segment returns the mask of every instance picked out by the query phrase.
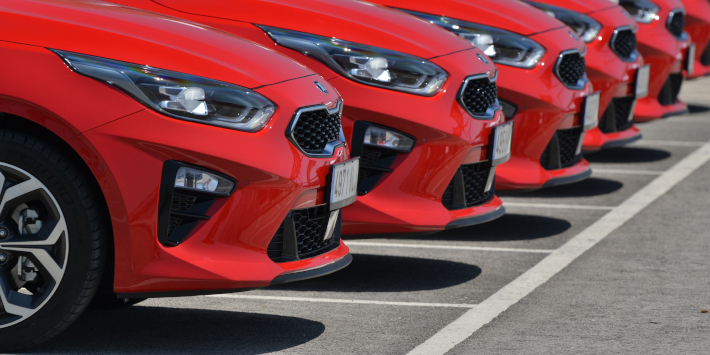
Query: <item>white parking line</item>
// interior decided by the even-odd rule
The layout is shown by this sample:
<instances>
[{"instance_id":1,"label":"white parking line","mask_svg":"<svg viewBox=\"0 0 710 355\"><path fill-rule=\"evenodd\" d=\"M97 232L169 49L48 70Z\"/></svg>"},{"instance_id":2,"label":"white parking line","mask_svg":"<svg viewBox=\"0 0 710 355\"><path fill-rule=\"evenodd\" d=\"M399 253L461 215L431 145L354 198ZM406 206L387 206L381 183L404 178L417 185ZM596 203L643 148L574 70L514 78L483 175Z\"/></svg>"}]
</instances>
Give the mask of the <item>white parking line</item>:
<instances>
[{"instance_id":1,"label":"white parking line","mask_svg":"<svg viewBox=\"0 0 710 355\"><path fill-rule=\"evenodd\" d=\"M698 117L675 117L677 118L672 118L668 121L671 123L710 123L710 119L706 118Z\"/></svg>"},{"instance_id":2,"label":"white parking line","mask_svg":"<svg viewBox=\"0 0 710 355\"><path fill-rule=\"evenodd\" d=\"M445 245L419 244L407 243L389 243L369 242L345 240L345 244L349 246L380 247L416 248L419 249L431 249L454 250L477 251L509 252L528 253L539 253L548 254L553 252L555 250L543 249L506 248L498 247L479 247L467 246Z\"/></svg>"},{"instance_id":3,"label":"white parking line","mask_svg":"<svg viewBox=\"0 0 710 355\"><path fill-rule=\"evenodd\" d=\"M628 221L688 176L710 160L710 142L707 142L626 200L620 205L584 230L523 274L481 303L475 308L470 310L411 351L409 354L444 354L469 337L479 329L543 284L581 255Z\"/></svg>"},{"instance_id":4,"label":"white parking line","mask_svg":"<svg viewBox=\"0 0 710 355\"><path fill-rule=\"evenodd\" d=\"M534 208L539 208L562 209L589 210L605 210L607 211L612 210L616 207L606 206L582 205L558 204L530 203L514 202L508 202L503 198L503 203L504 207L511 207Z\"/></svg>"},{"instance_id":5,"label":"white parking line","mask_svg":"<svg viewBox=\"0 0 710 355\"><path fill-rule=\"evenodd\" d=\"M701 146L706 142L692 141L676 141L654 140L648 140L642 139L631 144L631 145L654 146L665 146L686 147L697 147Z\"/></svg>"},{"instance_id":6,"label":"white parking line","mask_svg":"<svg viewBox=\"0 0 710 355\"><path fill-rule=\"evenodd\" d=\"M629 169L607 169L593 168L593 174L610 174L633 175L662 175L663 171L639 170Z\"/></svg>"},{"instance_id":7,"label":"white parking line","mask_svg":"<svg viewBox=\"0 0 710 355\"><path fill-rule=\"evenodd\" d=\"M472 304L458 304L436 303L404 302L390 302L382 301L360 300L337 299L323 298L282 297L274 296L270 296L235 294L219 294L217 295L209 295L204 297L219 298L246 299L261 300L296 302L334 303L345 304L356 304L373 305L396 306L423 307L454 308L473 308L478 305Z\"/></svg>"}]
</instances>

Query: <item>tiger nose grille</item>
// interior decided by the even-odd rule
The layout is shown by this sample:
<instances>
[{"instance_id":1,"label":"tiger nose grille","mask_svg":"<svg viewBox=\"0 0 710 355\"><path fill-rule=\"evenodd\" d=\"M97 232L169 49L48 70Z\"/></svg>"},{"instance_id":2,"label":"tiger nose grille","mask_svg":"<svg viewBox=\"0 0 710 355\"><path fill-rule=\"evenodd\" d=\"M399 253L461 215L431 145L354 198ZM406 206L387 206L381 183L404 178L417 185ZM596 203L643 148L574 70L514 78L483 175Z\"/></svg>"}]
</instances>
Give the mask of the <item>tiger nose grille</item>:
<instances>
[{"instance_id":1,"label":"tiger nose grille","mask_svg":"<svg viewBox=\"0 0 710 355\"><path fill-rule=\"evenodd\" d=\"M306 209L292 210L284 220L267 247L267 254L274 262L284 262L307 258L319 255L336 248L340 243L340 215L337 216L337 224L330 238L328 238L327 231L331 211L324 206L318 206Z\"/></svg>"},{"instance_id":2,"label":"tiger nose grille","mask_svg":"<svg viewBox=\"0 0 710 355\"><path fill-rule=\"evenodd\" d=\"M604 133L620 132L630 128L633 124L633 119L630 119L634 106L635 98L634 96L630 96L626 97L613 99L605 112L599 123L599 129Z\"/></svg>"},{"instance_id":3,"label":"tiger nose grille","mask_svg":"<svg viewBox=\"0 0 710 355\"><path fill-rule=\"evenodd\" d=\"M305 111L301 112L293 129L292 135L295 142L305 153L318 154L323 152L327 144L338 140L341 127L340 113L329 114L325 108L319 110Z\"/></svg>"},{"instance_id":4,"label":"tiger nose grille","mask_svg":"<svg viewBox=\"0 0 710 355\"><path fill-rule=\"evenodd\" d=\"M667 22L667 27L670 32L676 37L681 37L684 31L685 25L685 14L682 12L672 12L672 17L668 23Z\"/></svg>"},{"instance_id":5,"label":"tiger nose grille","mask_svg":"<svg viewBox=\"0 0 710 355\"><path fill-rule=\"evenodd\" d=\"M547 170L554 170L571 166L581 159L582 155L577 153L577 149L583 132L582 126L569 129L558 130L553 137L543 153L540 160L542 166Z\"/></svg>"},{"instance_id":6,"label":"tiger nose grille","mask_svg":"<svg viewBox=\"0 0 710 355\"><path fill-rule=\"evenodd\" d=\"M493 187L488 191L484 191L492 168L490 161L477 163L464 165L460 167L447 187L442 197L442 203L447 209L451 210L462 209L481 205L489 201L493 197L494 193Z\"/></svg>"},{"instance_id":7,"label":"tiger nose grille","mask_svg":"<svg viewBox=\"0 0 710 355\"><path fill-rule=\"evenodd\" d=\"M681 89L683 78L681 73L676 73L674 74L670 74L667 80L659 93L658 99L661 105L667 106L673 104L677 101L679 93Z\"/></svg>"},{"instance_id":8,"label":"tiger nose grille","mask_svg":"<svg viewBox=\"0 0 710 355\"><path fill-rule=\"evenodd\" d=\"M635 35L632 30L628 29L629 30L621 30L617 32L613 42L610 43L613 51L622 59L632 59L633 55L637 49L637 39Z\"/></svg>"},{"instance_id":9,"label":"tiger nose grille","mask_svg":"<svg viewBox=\"0 0 710 355\"><path fill-rule=\"evenodd\" d=\"M576 87L581 79L584 79L586 67L585 59L578 53L569 53L563 55L558 62L557 67L556 74L561 81L567 86L572 87Z\"/></svg>"},{"instance_id":10,"label":"tiger nose grille","mask_svg":"<svg viewBox=\"0 0 710 355\"><path fill-rule=\"evenodd\" d=\"M497 95L497 87L496 82L491 82L487 77L479 79L475 79L467 81L460 97L461 103L472 116L485 116L488 109L496 103Z\"/></svg>"}]
</instances>

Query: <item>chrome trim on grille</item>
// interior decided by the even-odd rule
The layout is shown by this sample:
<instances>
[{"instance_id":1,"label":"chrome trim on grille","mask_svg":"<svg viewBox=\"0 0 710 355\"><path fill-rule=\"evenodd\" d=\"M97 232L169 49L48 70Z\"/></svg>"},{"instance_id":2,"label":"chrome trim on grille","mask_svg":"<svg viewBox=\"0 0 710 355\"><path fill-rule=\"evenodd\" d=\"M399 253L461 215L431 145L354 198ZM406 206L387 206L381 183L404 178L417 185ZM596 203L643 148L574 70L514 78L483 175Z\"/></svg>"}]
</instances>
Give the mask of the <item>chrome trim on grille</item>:
<instances>
[{"instance_id":1,"label":"chrome trim on grille","mask_svg":"<svg viewBox=\"0 0 710 355\"><path fill-rule=\"evenodd\" d=\"M338 147L347 146L341 122L339 136L337 141L327 143L327 144L321 153L309 153L304 150L297 141L294 135L295 127L301 114L305 112L316 111L325 109L331 115L338 112L342 121L343 100L339 99L335 108L329 109L323 104L316 105L299 108L294 115L286 131L286 138L305 155L309 157L321 158L326 157L332 157L335 151Z\"/></svg>"},{"instance_id":2,"label":"chrome trim on grille","mask_svg":"<svg viewBox=\"0 0 710 355\"><path fill-rule=\"evenodd\" d=\"M586 65L585 68L585 74L578 81L575 85L569 85L563 81L559 72L559 66L564 56L577 53L583 58L585 57L586 53L586 46L584 52L580 52L579 50L575 49L562 51L559 55L557 60L554 66L553 71L560 82L566 87L573 90L583 90L589 81L586 72Z\"/></svg>"},{"instance_id":3,"label":"chrome trim on grille","mask_svg":"<svg viewBox=\"0 0 710 355\"><path fill-rule=\"evenodd\" d=\"M496 94L496 99L494 104L488 107L486 111L485 115L475 115L468 109L463 101L463 95L468 85L469 81L482 79L483 78L488 78L489 82L496 82L497 80L498 71L496 70L495 74L492 78L487 74L478 74L470 76L464 79L463 83L457 95L457 102L465 109L468 114L477 119L488 120L494 119L497 111L502 111L502 108L499 103L497 95Z\"/></svg>"},{"instance_id":4,"label":"chrome trim on grille","mask_svg":"<svg viewBox=\"0 0 710 355\"><path fill-rule=\"evenodd\" d=\"M639 56L638 47L631 54L628 58L621 57L617 51L615 47L615 42L620 31L625 31L629 30L636 35L637 29L631 26L622 26L615 29L610 42L610 46L612 50L621 60L629 62L636 62ZM638 44L638 38L637 41Z\"/></svg>"}]
</instances>

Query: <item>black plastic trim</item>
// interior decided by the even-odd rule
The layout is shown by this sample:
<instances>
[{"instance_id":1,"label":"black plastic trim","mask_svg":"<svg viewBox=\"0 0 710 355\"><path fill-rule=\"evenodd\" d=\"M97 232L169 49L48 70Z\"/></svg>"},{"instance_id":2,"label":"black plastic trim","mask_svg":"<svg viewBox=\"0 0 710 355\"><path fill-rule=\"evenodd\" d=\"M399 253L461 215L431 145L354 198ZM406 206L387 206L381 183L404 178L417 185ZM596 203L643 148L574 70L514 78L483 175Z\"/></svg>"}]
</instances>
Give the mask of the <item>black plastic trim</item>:
<instances>
[{"instance_id":1,"label":"black plastic trim","mask_svg":"<svg viewBox=\"0 0 710 355\"><path fill-rule=\"evenodd\" d=\"M601 148L604 149L619 147L624 146L631 143L641 139L643 134L639 133L638 134L632 137L626 139L620 140L611 141L604 144Z\"/></svg>"},{"instance_id":2,"label":"black plastic trim","mask_svg":"<svg viewBox=\"0 0 710 355\"><path fill-rule=\"evenodd\" d=\"M485 223L497 219L505 214L505 210L504 206L502 206L491 212L481 215L469 218L456 220L451 222L445 226L445 230L460 228Z\"/></svg>"},{"instance_id":3,"label":"black plastic trim","mask_svg":"<svg viewBox=\"0 0 710 355\"><path fill-rule=\"evenodd\" d=\"M547 181L543 186L544 188L563 185L570 184L585 180L592 175L592 169L590 168L585 171L579 174L552 179Z\"/></svg>"},{"instance_id":4,"label":"black plastic trim","mask_svg":"<svg viewBox=\"0 0 710 355\"><path fill-rule=\"evenodd\" d=\"M300 281L323 276L333 273L342 269L349 265L352 260L352 254L348 254L343 257L331 263L315 268L281 275L272 280L271 286L297 281Z\"/></svg>"}]
</instances>

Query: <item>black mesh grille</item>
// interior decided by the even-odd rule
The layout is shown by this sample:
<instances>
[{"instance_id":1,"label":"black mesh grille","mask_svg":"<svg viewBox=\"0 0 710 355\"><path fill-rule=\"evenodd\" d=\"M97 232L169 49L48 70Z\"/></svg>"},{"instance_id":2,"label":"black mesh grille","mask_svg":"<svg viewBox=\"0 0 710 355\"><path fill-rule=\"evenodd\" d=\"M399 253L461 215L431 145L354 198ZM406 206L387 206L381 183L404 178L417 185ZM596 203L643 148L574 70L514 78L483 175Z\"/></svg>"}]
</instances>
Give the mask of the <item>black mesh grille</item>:
<instances>
[{"instance_id":1,"label":"black mesh grille","mask_svg":"<svg viewBox=\"0 0 710 355\"><path fill-rule=\"evenodd\" d=\"M634 106L635 96L629 96L627 97L613 99L599 122L599 129L604 133L610 133L623 131L629 128L633 125L633 120L628 119Z\"/></svg>"},{"instance_id":2,"label":"black mesh grille","mask_svg":"<svg viewBox=\"0 0 710 355\"><path fill-rule=\"evenodd\" d=\"M625 59L630 59L632 55L637 49L637 40L636 35L635 35L631 29L618 31L614 40L611 44L613 50L620 58Z\"/></svg>"},{"instance_id":3,"label":"black mesh grille","mask_svg":"<svg viewBox=\"0 0 710 355\"><path fill-rule=\"evenodd\" d=\"M463 105L472 115L481 116L485 115L489 107L495 104L497 96L497 86L495 82L492 82L487 78L470 80L466 83L461 95L461 102Z\"/></svg>"},{"instance_id":4,"label":"black mesh grille","mask_svg":"<svg viewBox=\"0 0 710 355\"><path fill-rule=\"evenodd\" d=\"M446 208L451 210L467 208L477 206L488 202L494 195L494 191L493 186L487 193L485 189L491 169L491 163L487 161L473 164L462 165L456 173L442 196L442 203Z\"/></svg>"},{"instance_id":5,"label":"black mesh grille","mask_svg":"<svg viewBox=\"0 0 710 355\"><path fill-rule=\"evenodd\" d=\"M170 217L168 227L167 233L168 237L182 222L182 219L180 218L174 217Z\"/></svg>"},{"instance_id":6,"label":"black mesh grille","mask_svg":"<svg viewBox=\"0 0 710 355\"><path fill-rule=\"evenodd\" d=\"M701 64L705 66L710 66L710 43L709 43L700 59Z\"/></svg>"},{"instance_id":7,"label":"black mesh grille","mask_svg":"<svg viewBox=\"0 0 710 355\"><path fill-rule=\"evenodd\" d=\"M570 53L562 56L558 63L557 70L557 76L566 86L576 86L580 79L584 78L586 68L585 59L578 53Z\"/></svg>"},{"instance_id":8,"label":"black mesh grille","mask_svg":"<svg viewBox=\"0 0 710 355\"><path fill-rule=\"evenodd\" d=\"M297 210L292 212L292 218L294 222L296 233L298 253L299 257L306 257L315 253L333 243L333 239L324 240L328 220L327 218L328 214L317 215L311 217L308 210Z\"/></svg>"},{"instance_id":9,"label":"black mesh grille","mask_svg":"<svg viewBox=\"0 0 710 355\"><path fill-rule=\"evenodd\" d=\"M674 12L672 18L667 24L668 29L674 36L679 37L683 34L685 26L685 17L684 13L680 12Z\"/></svg>"},{"instance_id":10,"label":"black mesh grille","mask_svg":"<svg viewBox=\"0 0 710 355\"><path fill-rule=\"evenodd\" d=\"M316 154L321 153L325 148L327 144L338 140L341 126L340 113L331 114L325 109L321 110L307 111L301 113L293 129L293 137L295 141L305 152Z\"/></svg>"},{"instance_id":11,"label":"black mesh grille","mask_svg":"<svg viewBox=\"0 0 710 355\"><path fill-rule=\"evenodd\" d=\"M363 150L360 157L360 165L375 166L377 162L382 154L381 152L369 149L363 149Z\"/></svg>"},{"instance_id":12,"label":"black mesh grille","mask_svg":"<svg viewBox=\"0 0 710 355\"><path fill-rule=\"evenodd\" d=\"M390 167L400 153L392 150L368 146L362 147L359 153L360 159L360 168L358 174L358 193L362 195L370 192L386 174L393 171Z\"/></svg>"},{"instance_id":13,"label":"black mesh grille","mask_svg":"<svg viewBox=\"0 0 710 355\"><path fill-rule=\"evenodd\" d=\"M658 99L661 105L665 106L674 104L677 100L682 86L683 78L681 73L677 73L673 74L670 74L667 80L659 93Z\"/></svg>"},{"instance_id":14,"label":"black mesh grille","mask_svg":"<svg viewBox=\"0 0 710 355\"><path fill-rule=\"evenodd\" d=\"M174 191L171 206L171 210L181 212L188 212L193 205L197 199L195 196L186 195L175 192Z\"/></svg>"},{"instance_id":15,"label":"black mesh grille","mask_svg":"<svg viewBox=\"0 0 710 355\"><path fill-rule=\"evenodd\" d=\"M550 170L565 168L573 165L582 158L582 154L575 154L579 144L581 136L583 132L582 126L569 129L558 130L553 137L543 153L540 160L541 164L545 169Z\"/></svg>"},{"instance_id":16,"label":"black mesh grille","mask_svg":"<svg viewBox=\"0 0 710 355\"><path fill-rule=\"evenodd\" d=\"M331 238L325 239L330 215L331 211L324 205L305 209L292 210L284 220L272 239L267 248L267 254L273 261L280 262L307 258L322 254L338 246L340 242L340 233L338 229L334 230L333 234Z\"/></svg>"}]
</instances>

